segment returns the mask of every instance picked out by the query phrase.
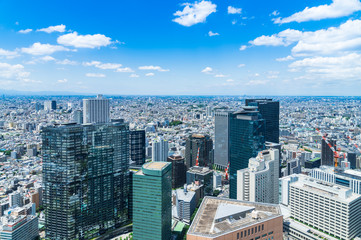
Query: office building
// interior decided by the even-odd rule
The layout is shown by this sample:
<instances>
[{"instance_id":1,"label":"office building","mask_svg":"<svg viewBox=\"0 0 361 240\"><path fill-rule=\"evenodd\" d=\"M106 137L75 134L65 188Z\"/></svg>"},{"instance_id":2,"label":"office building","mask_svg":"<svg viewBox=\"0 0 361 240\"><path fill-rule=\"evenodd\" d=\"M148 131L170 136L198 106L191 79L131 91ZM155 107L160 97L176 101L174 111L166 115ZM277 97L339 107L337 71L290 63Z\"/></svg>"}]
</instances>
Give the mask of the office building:
<instances>
[{"instance_id":1,"label":"office building","mask_svg":"<svg viewBox=\"0 0 361 240\"><path fill-rule=\"evenodd\" d=\"M44 110L48 111L55 110L56 110L57 106L56 101L54 100L46 100L48 101L44 101Z\"/></svg>"},{"instance_id":2,"label":"office building","mask_svg":"<svg viewBox=\"0 0 361 240\"><path fill-rule=\"evenodd\" d=\"M27 215L29 216L23 215L19 215L15 216L11 215L9 215L1 217L1 221L2 225L0 232L0 239L9 240L35 240L39 238L38 218L35 216Z\"/></svg>"},{"instance_id":3,"label":"office building","mask_svg":"<svg viewBox=\"0 0 361 240\"><path fill-rule=\"evenodd\" d=\"M306 161L305 162L305 168L311 169L313 168L317 168L321 166L321 158L319 157L317 157L310 160Z\"/></svg>"},{"instance_id":4,"label":"office building","mask_svg":"<svg viewBox=\"0 0 361 240\"><path fill-rule=\"evenodd\" d=\"M221 111L217 111L216 113L215 111L215 138L214 159L214 164L219 168L224 169L227 167L229 159L229 145L228 147L229 141L229 122L232 112Z\"/></svg>"},{"instance_id":5,"label":"office building","mask_svg":"<svg viewBox=\"0 0 361 240\"><path fill-rule=\"evenodd\" d=\"M356 153L352 152L348 152L350 153L347 153L347 159L350 164L350 168L352 169L356 169Z\"/></svg>"},{"instance_id":6,"label":"office building","mask_svg":"<svg viewBox=\"0 0 361 240\"><path fill-rule=\"evenodd\" d=\"M283 219L281 211L278 205L262 203L257 203L211 197L205 197L187 233L187 240L217 240L258 239L270 239L279 240L283 239Z\"/></svg>"},{"instance_id":7,"label":"office building","mask_svg":"<svg viewBox=\"0 0 361 240\"><path fill-rule=\"evenodd\" d=\"M22 195L19 191L15 191L15 192L9 194L9 203L10 207L14 207L19 206L19 207L23 206L23 200Z\"/></svg>"},{"instance_id":8,"label":"office building","mask_svg":"<svg viewBox=\"0 0 361 240\"><path fill-rule=\"evenodd\" d=\"M81 110L75 110L73 114L73 121L77 123L78 124L83 124L83 111Z\"/></svg>"},{"instance_id":9,"label":"office building","mask_svg":"<svg viewBox=\"0 0 361 240\"><path fill-rule=\"evenodd\" d=\"M41 134L42 138L44 199L46 238L55 239L66 239L89 238L105 231L109 228L122 225L128 221L128 201L129 187L128 178L129 156L129 125L115 121L104 124L89 124L85 125L69 124L43 128Z\"/></svg>"},{"instance_id":10,"label":"office building","mask_svg":"<svg viewBox=\"0 0 361 240\"><path fill-rule=\"evenodd\" d=\"M336 165L335 164L334 161L334 154L332 150L328 145L324 139L322 139L321 157L321 165L332 166ZM336 140L329 139L328 142L333 146L335 150L336 148Z\"/></svg>"},{"instance_id":11,"label":"office building","mask_svg":"<svg viewBox=\"0 0 361 240\"><path fill-rule=\"evenodd\" d=\"M215 171L213 173L213 189L221 188L222 186L222 174L219 173Z\"/></svg>"},{"instance_id":12,"label":"office building","mask_svg":"<svg viewBox=\"0 0 361 240\"><path fill-rule=\"evenodd\" d=\"M229 171L230 175L230 198L237 199L237 171L248 167L249 159L257 156L258 152L265 149L264 133L265 129L265 121L259 113L255 107L244 107L243 109L232 114L230 120L229 143L229 157L230 167Z\"/></svg>"},{"instance_id":13,"label":"office building","mask_svg":"<svg viewBox=\"0 0 361 240\"><path fill-rule=\"evenodd\" d=\"M106 123L110 121L110 114L109 99L104 98L100 93L97 97L98 98L90 99L83 99L83 122L84 124L91 123Z\"/></svg>"},{"instance_id":14,"label":"office building","mask_svg":"<svg viewBox=\"0 0 361 240\"><path fill-rule=\"evenodd\" d=\"M187 189L185 185L184 189L177 189L176 192L176 206L178 218L182 221L189 223L190 223L191 219L191 217L196 207L197 202L196 201L196 193L192 191L187 191Z\"/></svg>"},{"instance_id":15,"label":"office building","mask_svg":"<svg viewBox=\"0 0 361 240\"><path fill-rule=\"evenodd\" d=\"M172 215L171 210L171 163L165 162L151 162L143 165L142 170L133 175L133 240L152 240L156 239L163 240L170 240L171 236L171 219Z\"/></svg>"},{"instance_id":16,"label":"office building","mask_svg":"<svg viewBox=\"0 0 361 240\"><path fill-rule=\"evenodd\" d=\"M130 158L132 162L139 166L143 165L145 162L146 157L145 152L146 139L145 130L132 130L134 131L130 131L129 138L130 136Z\"/></svg>"},{"instance_id":17,"label":"office building","mask_svg":"<svg viewBox=\"0 0 361 240\"><path fill-rule=\"evenodd\" d=\"M289 204L291 212L291 218L329 235L333 236L334 238L348 240L353 239L361 234L361 221L359 221L361 212L361 195L355 193L349 188L334 184L316 180L316 179L304 176L300 176L298 180L290 184L289 195ZM300 238L303 239L310 239L308 238Z\"/></svg>"},{"instance_id":18,"label":"office building","mask_svg":"<svg viewBox=\"0 0 361 240\"><path fill-rule=\"evenodd\" d=\"M168 142L162 138L158 137L152 143L152 161L159 162L165 162L167 161L169 149Z\"/></svg>"},{"instance_id":19,"label":"office building","mask_svg":"<svg viewBox=\"0 0 361 240\"><path fill-rule=\"evenodd\" d=\"M247 99L245 100L246 106L257 106L260 113L265 121L266 128L265 131L265 141L276 143L279 143L279 122L280 108L279 103L278 101L274 101L271 99Z\"/></svg>"},{"instance_id":20,"label":"office building","mask_svg":"<svg viewBox=\"0 0 361 240\"><path fill-rule=\"evenodd\" d=\"M282 177L281 168L282 170L282 149L281 144L277 143L267 142L265 142L265 145L266 149L278 149L279 153L279 176L278 176L279 178Z\"/></svg>"},{"instance_id":21,"label":"office building","mask_svg":"<svg viewBox=\"0 0 361 240\"><path fill-rule=\"evenodd\" d=\"M167 162L171 162L172 164L172 189L175 189L184 186L184 185L186 182L186 175L187 169L185 163L185 161L183 157L179 155L173 155L167 158Z\"/></svg>"},{"instance_id":22,"label":"office building","mask_svg":"<svg viewBox=\"0 0 361 240\"><path fill-rule=\"evenodd\" d=\"M197 185L203 185L203 191L205 196L211 196L213 193L213 171L207 167L199 167L195 166L193 167L192 167L187 171L186 176L187 184L197 183Z\"/></svg>"},{"instance_id":23,"label":"office building","mask_svg":"<svg viewBox=\"0 0 361 240\"><path fill-rule=\"evenodd\" d=\"M270 150L265 150L259 153L257 157L249 159L249 167L246 169L238 170L237 175L237 200L241 200L245 201L256 202L270 203L279 204L279 179L278 175L279 169L279 153L278 149L268 149Z\"/></svg>"},{"instance_id":24,"label":"office building","mask_svg":"<svg viewBox=\"0 0 361 240\"><path fill-rule=\"evenodd\" d=\"M213 142L210 136L209 135L197 134L191 134L186 140L186 148L185 157L187 169L196 165L196 160L198 155L198 166L209 166L212 164L211 157L211 151L213 148Z\"/></svg>"}]
</instances>

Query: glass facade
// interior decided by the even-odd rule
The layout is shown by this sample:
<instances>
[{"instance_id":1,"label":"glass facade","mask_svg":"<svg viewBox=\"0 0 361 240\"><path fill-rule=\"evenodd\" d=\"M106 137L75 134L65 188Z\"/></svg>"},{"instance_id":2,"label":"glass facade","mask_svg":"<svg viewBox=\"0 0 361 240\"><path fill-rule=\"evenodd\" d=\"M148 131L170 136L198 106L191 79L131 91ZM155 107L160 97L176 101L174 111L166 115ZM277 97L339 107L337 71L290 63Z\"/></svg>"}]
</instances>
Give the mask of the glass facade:
<instances>
[{"instance_id":1,"label":"glass facade","mask_svg":"<svg viewBox=\"0 0 361 240\"><path fill-rule=\"evenodd\" d=\"M124 224L128 221L128 210L129 176L128 172L129 162L129 129L127 124L117 122L103 124L81 125L73 124L50 127L42 129L43 153L43 168L44 198L46 238L55 239L87 239L102 233L107 229Z\"/></svg>"},{"instance_id":2,"label":"glass facade","mask_svg":"<svg viewBox=\"0 0 361 240\"><path fill-rule=\"evenodd\" d=\"M230 116L229 143L229 152L230 170L229 168L230 176L230 198L237 199L237 170L243 169L248 167L248 163L250 158L257 156L258 152L265 149L265 139L264 135L265 129L265 120L261 118L261 114L253 108L246 108L242 110L234 113Z\"/></svg>"},{"instance_id":3,"label":"glass facade","mask_svg":"<svg viewBox=\"0 0 361 240\"><path fill-rule=\"evenodd\" d=\"M276 143L279 143L279 122L280 108L279 103L278 101L274 101L271 99L246 99L246 106L257 106L260 113L265 121L266 126L265 131L265 141Z\"/></svg>"},{"instance_id":4,"label":"glass facade","mask_svg":"<svg viewBox=\"0 0 361 240\"><path fill-rule=\"evenodd\" d=\"M130 155L131 161L135 162L136 165L143 165L145 162L145 157L146 159L145 153L146 137L145 130L136 130L134 131L130 131Z\"/></svg>"},{"instance_id":5,"label":"glass facade","mask_svg":"<svg viewBox=\"0 0 361 240\"><path fill-rule=\"evenodd\" d=\"M171 237L171 220L172 216L171 209L171 163L163 162L154 162L143 165L142 170L133 175L133 240L152 240L156 239L163 240L169 240Z\"/></svg>"},{"instance_id":6,"label":"glass facade","mask_svg":"<svg viewBox=\"0 0 361 240\"><path fill-rule=\"evenodd\" d=\"M197 153L198 155L198 148L199 150L199 166L211 166L211 164L213 164L211 151L213 150L213 141L209 135L196 134L192 134L187 138L186 142L186 146L185 157L187 169L196 165Z\"/></svg>"}]
</instances>

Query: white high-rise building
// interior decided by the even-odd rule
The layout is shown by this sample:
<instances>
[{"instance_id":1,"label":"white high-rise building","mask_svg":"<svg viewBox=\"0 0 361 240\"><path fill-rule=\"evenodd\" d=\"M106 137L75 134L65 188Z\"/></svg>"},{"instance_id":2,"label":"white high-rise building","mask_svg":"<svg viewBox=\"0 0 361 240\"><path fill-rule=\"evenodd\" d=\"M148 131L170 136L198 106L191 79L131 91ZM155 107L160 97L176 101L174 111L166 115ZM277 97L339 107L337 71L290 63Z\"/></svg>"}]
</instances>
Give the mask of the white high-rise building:
<instances>
[{"instance_id":1,"label":"white high-rise building","mask_svg":"<svg viewBox=\"0 0 361 240\"><path fill-rule=\"evenodd\" d=\"M315 229L332 236L336 239L340 239L349 240L354 239L361 234L361 223L360 219L361 209L361 195L352 192L352 189L336 184L329 183L309 177L298 175L298 181L289 184L289 205L291 212L291 218ZM293 233L292 226L291 224L290 232L291 236ZM310 238L301 238L304 239L312 239Z\"/></svg>"},{"instance_id":2,"label":"white high-rise building","mask_svg":"<svg viewBox=\"0 0 361 240\"><path fill-rule=\"evenodd\" d=\"M277 204L279 203L279 149L270 149L259 152L258 157L249 159L249 165L247 169L237 170L237 200L256 202L272 203Z\"/></svg>"},{"instance_id":3,"label":"white high-rise building","mask_svg":"<svg viewBox=\"0 0 361 240\"><path fill-rule=\"evenodd\" d=\"M165 162L167 161L168 153L168 141L165 140L161 138L158 138L154 140L152 144L152 161L161 162Z\"/></svg>"},{"instance_id":4,"label":"white high-rise building","mask_svg":"<svg viewBox=\"0 0 361 240\"><path fill-rule=\"evenodd\" d=\"M109 117L110 114L109 99L104 98L100 93L95 99L83 99L83 122L84 124L89 123L104 123L109 122L110 116Z\"/></svg>"}]
</instances>

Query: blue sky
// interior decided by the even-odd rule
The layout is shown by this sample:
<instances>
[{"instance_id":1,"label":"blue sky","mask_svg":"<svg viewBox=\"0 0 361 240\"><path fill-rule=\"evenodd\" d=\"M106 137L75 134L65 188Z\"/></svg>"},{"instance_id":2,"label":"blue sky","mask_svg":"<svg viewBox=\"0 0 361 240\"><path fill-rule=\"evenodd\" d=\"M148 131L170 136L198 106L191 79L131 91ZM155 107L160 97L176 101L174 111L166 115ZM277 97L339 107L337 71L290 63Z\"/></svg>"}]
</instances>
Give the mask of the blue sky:
<instances>
[{"instance_id":1,"label":"blue sky","mask_svg":"<svg viewBox=\"0 0 361 240\"><path fill-rule=\"evenodd\" d=\"M359 95L361 70L361 23L360 16L361 4L359 0L277 1L251 0L170 1L63 1L51 4L47 1L0 1L0 89L35 91L69 91L82 93L176 95Z\"/></svg>"}]
</instances>

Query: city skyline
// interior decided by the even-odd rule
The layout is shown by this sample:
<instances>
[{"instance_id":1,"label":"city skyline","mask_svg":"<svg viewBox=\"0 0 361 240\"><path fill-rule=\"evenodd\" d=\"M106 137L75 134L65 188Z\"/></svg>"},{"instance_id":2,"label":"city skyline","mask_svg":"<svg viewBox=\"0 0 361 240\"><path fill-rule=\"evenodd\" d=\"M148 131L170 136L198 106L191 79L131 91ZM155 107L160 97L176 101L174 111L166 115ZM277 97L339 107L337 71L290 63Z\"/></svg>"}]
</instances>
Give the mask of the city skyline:
<instances>
[{"instance_id":1,"label":"city skyline","mask_svg":"<svg viewBox=\"0 0 361 240\"><path fill-rule=\"evenodd\" d=\"M152 2L107 2L100 4L84 4L65 1L58 5L54 4L4 1L0 3L0 13L2 17L0 24L0 82L3 90L90 93L103 93L107 95L314 95L323 96L358 95L360 69L361 23L360 17L361 3L357 0L320 0L309 2L292 2L285 1L269 2L261 0L245 2L212 0L208 1L167 1L158 6Z\"/></svg>"}]
</instances>

